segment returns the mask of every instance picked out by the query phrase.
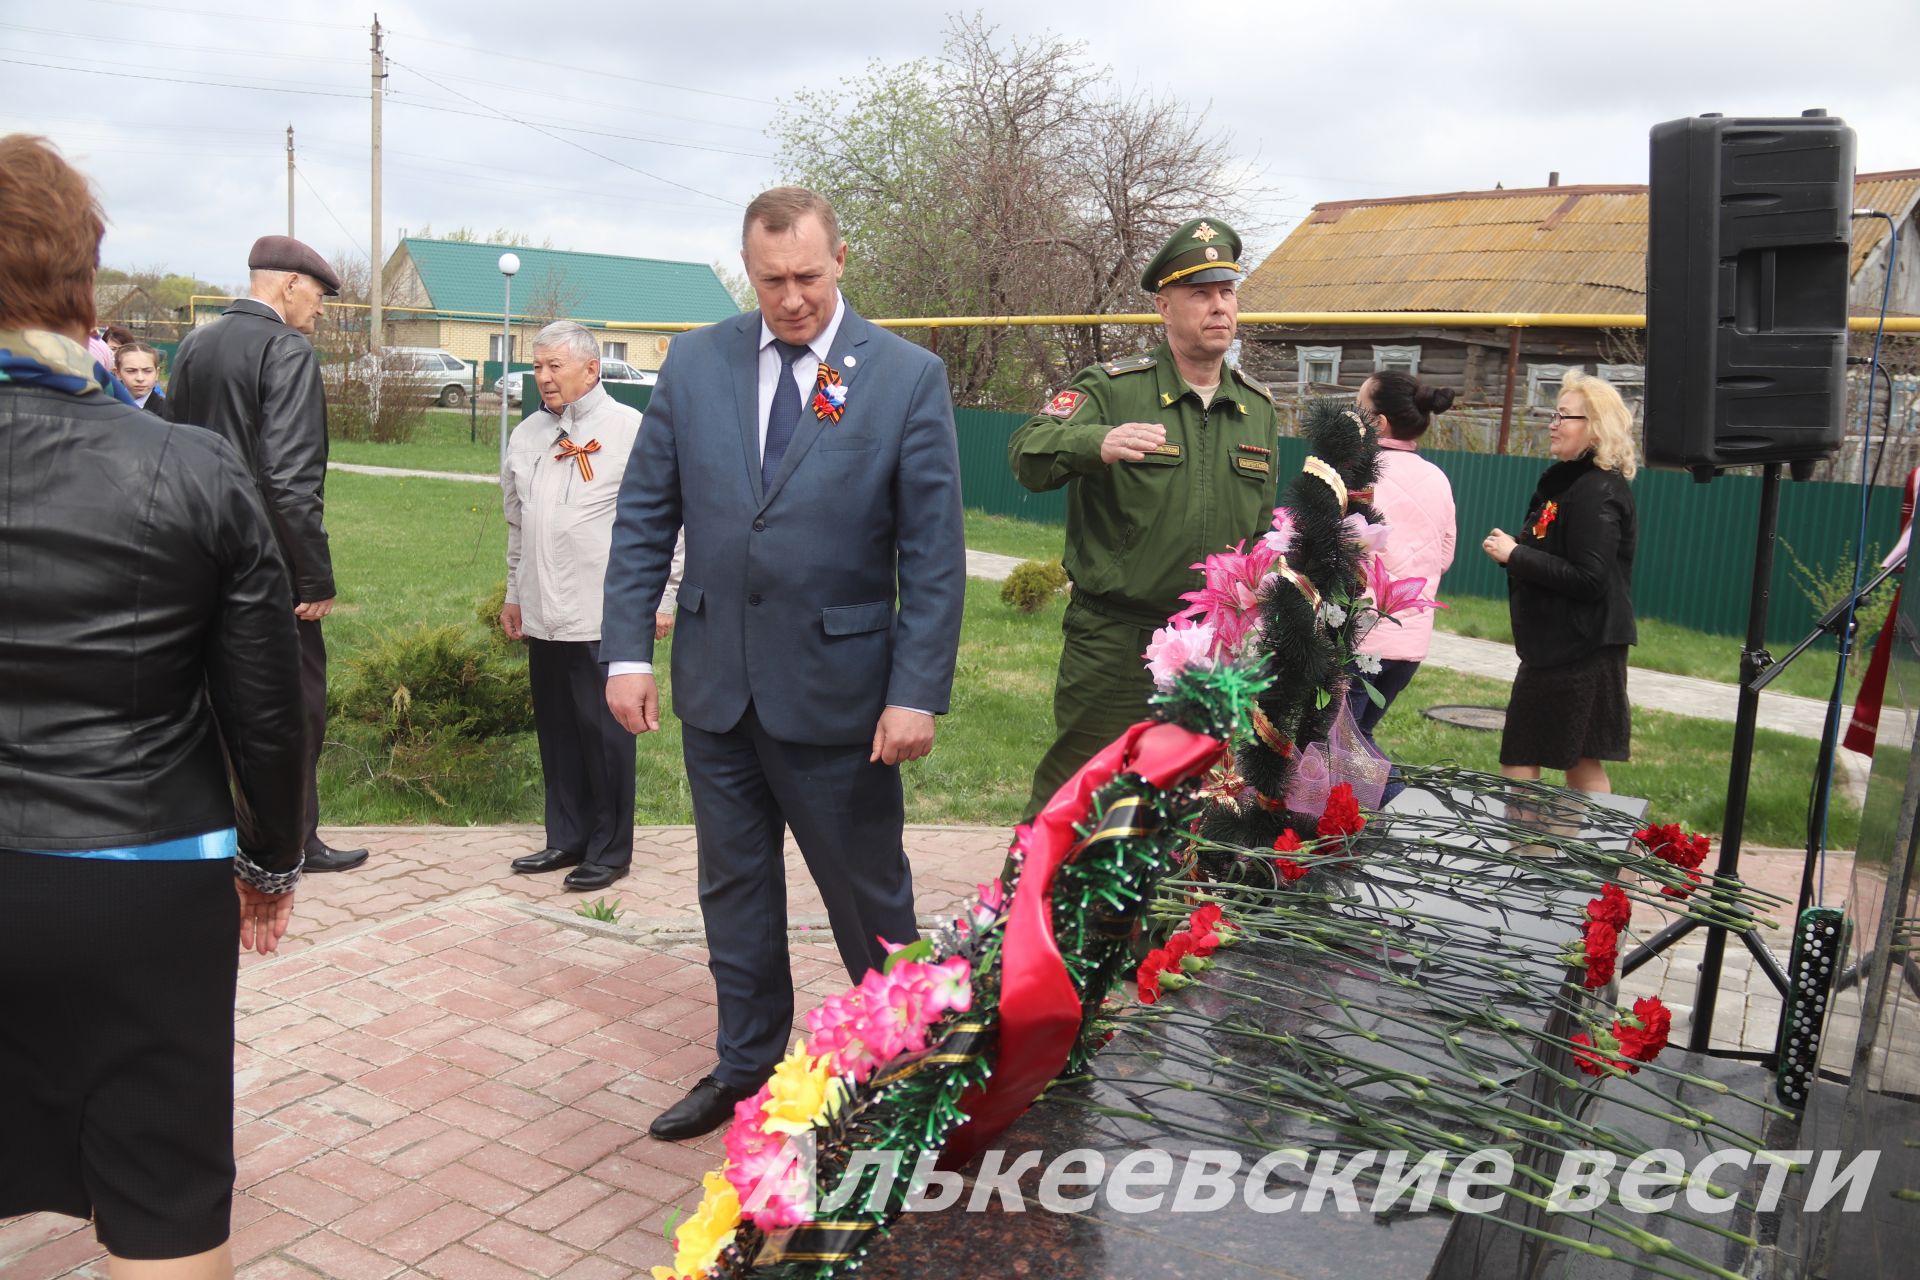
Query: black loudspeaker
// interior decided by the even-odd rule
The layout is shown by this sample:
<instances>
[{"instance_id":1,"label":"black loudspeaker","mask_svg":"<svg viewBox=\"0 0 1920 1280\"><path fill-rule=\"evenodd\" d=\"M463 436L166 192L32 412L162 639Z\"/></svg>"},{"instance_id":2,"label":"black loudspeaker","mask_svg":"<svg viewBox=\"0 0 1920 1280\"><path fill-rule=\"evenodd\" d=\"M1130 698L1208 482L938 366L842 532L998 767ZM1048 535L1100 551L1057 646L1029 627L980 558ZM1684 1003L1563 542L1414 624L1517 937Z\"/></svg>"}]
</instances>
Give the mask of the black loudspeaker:
<instances>
[{"instance_id":1,"label":"black loudspeaker","mask_svg":"<svg viewBox=\"0 0 1920 1280\"><path fill-rule=\"evenodd\" d=\"M1708 115L1660 123L1651 130L1645 427L1648 462L1691 469L1703 482L1721 467L1780 462L1807 465L1833 455L1840 445L1846 399L1847 304L1855 145L1854 132L1839 120L1812 111L1801 118L1736 118Z\"/></svg>"}]
</instances>

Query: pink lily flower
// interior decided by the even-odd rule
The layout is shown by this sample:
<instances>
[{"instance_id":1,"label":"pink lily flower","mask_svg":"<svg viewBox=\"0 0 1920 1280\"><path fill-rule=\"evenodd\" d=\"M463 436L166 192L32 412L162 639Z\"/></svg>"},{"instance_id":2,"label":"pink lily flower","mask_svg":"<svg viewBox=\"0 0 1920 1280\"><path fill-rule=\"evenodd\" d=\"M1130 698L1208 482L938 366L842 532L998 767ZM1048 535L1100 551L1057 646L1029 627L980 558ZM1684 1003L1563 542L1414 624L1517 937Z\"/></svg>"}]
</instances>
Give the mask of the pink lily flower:
<instances>
[{"instance_id":1,"label":"pink lily flower","mask_svg":"<svg viewBox=\"0 0 1920 1280\"><path fill-rule=\"evenodd\" d=\"M1381 615L1391 617L1403 612L1435 609L1449 607L1434 599L1422 598L1421 593L1428 581L1424 578L1392 579L1388 573L1383 556L1375 555L1369 563L1366 588L1373 599L1375 608Z\"/></svg>"},{"instance_id":2,"label":"pink lily flower","mask_svg":"<svg viewBox=\"0 0 1920 1280\"><path fill-rule=\"evenodd\" d=\"M1342 523L1344 529L1358 542L1361 555L1374 555L1384 548L1391 534L1391 527L1387 522L1369 523L1359 513L1346 516Z\"/></svg>"}]
</instances>

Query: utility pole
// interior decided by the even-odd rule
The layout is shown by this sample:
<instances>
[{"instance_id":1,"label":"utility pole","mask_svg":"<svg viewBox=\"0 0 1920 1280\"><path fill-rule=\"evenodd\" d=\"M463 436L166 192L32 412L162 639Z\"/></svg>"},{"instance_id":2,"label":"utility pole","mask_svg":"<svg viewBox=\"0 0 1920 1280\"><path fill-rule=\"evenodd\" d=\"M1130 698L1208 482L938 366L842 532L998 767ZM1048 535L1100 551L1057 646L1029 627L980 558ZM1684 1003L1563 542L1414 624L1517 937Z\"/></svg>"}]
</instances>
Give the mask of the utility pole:
<instances>
[{"instance_id":1,"label":"utility pole","mask_svg":"<svg viewBox=\"0 0 1920 1280\"><path fill-rule=\"evenodd\" d=\"M371 238L369 316L369 341L371 349L377 352L383 345L382 296L382 236L381 213L382 157L382 99L385 70L381 28L376 13L372 27L371 82Z\"/></svg>"},{"instance_id":2,"label":"utility pole","mask_svg":"<svg viewBox=\"0 0 1920 1280\"><path fill-rule=\"evenodd\" d=\"M294 192L295 170L294 127L289 123L287 130L287 235L290 239L295 236L295 196Z\"/></svg>"}]
</instances>

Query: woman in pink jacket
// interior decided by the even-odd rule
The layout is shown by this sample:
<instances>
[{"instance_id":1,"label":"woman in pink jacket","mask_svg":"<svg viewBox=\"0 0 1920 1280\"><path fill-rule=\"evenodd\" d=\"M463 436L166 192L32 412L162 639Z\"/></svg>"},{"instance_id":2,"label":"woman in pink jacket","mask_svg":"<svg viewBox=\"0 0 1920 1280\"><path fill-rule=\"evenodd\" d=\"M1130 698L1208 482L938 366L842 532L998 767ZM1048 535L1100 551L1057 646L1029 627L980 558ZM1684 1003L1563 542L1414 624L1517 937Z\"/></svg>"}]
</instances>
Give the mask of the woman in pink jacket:
<instances>
[{"instance_id":1,"label":"woman in pink jacket","mask_svg":"<svg viewBox=\"0 0 1920 1280\"><path fill-rule=\"evenodd\" d=\"M1455 398L1450 388L1429 386L1396 369L1373 374L1360 388L1356 399L1361 416L1380 436L1380 472L1372 504L1392 529L1382 551L1389 574L1395 579L1425 578L1427 596L1437 596L1440 578L1453 561L1456 537L1454 495L1445 473L1417 453L1416 442L1428 429L1435 414L1445 411ZM1408 684L1428 653L1433 624L1433 612L1422 610L1378 623L1359 646L1354 665L1384 698L1377 706L1357 679L1351 682L1348 698L1354 721L1369 737L1392 701Z\"/></svg>"}]
</instances>

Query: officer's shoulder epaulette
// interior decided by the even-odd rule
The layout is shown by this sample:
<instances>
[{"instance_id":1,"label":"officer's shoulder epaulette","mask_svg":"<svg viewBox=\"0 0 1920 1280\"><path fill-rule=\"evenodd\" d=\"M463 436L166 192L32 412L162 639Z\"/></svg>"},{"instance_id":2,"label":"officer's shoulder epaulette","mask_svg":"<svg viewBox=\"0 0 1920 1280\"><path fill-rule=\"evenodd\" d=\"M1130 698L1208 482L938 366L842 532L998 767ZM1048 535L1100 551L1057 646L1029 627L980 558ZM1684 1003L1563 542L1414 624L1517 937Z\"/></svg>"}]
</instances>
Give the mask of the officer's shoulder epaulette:
<instances>
[{"instance_id":1,"label":"officer's shoulder epaulette","mask_svg":"<svg viewBox=\"0 0 1920 1280\"><path fill-rule=\"evenodd\" d=\"M1234 370L1236 377L1242 382L1266 398L1277 407L1277 402L1274 393L1268 385L1249 375L1236 365Z\"/></svg>"},{"instance_id":2,"label":"officer's shoulder epaulette","mask_svg":"<svg viewBox=\"0 0 1920 1280\"><path fill-rule=\"evenodd\" d=\"M1153 354L1141 354L1103 362L1099 367L1110 376L1115 376L1142 371L1153 368L1157 362Z\"/></svg>"}]
</instances>

